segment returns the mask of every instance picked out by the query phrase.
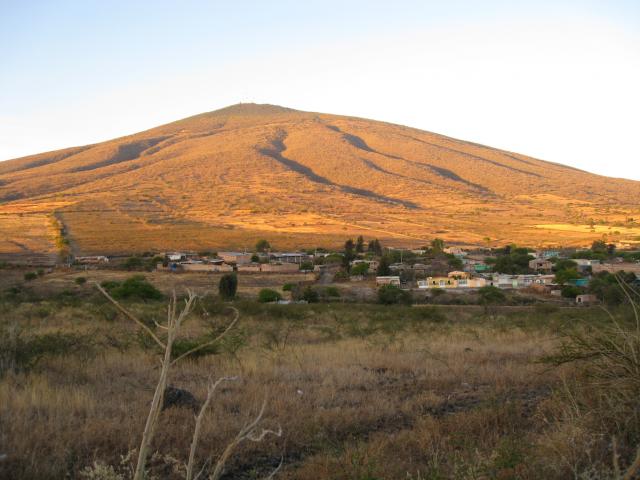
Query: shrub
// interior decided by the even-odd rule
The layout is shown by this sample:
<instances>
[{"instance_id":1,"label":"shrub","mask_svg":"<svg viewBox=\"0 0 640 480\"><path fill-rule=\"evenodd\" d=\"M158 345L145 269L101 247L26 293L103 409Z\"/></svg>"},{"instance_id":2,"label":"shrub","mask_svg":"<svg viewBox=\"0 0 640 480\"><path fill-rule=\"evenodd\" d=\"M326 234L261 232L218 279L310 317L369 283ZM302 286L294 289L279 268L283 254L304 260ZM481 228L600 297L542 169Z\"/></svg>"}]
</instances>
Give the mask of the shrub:
<instances>
[{"instance_id":1,"label":"shrub","mask_svg":"<svg viewBox=\"0 0 640 480\"><path fill-rule=\"evenodd\" d=\"M291 283L285 283L282 288L283 291L292 291L295 285Z\"/></svg>"},{"instance_id":2,"label":"shrub","mask_svg":"<svg viewBox=\"0 0 640 480\"><path fill-rule=\"evenodd\" d=\"M40 268L36 270L36 272L39 277L44 276L45 272L44 269Z\"/></svg>"},{"instance_id":3,"label":"shrub","mask_svg":"<svg viewBox=\"0 0 640 480\"><path fill-rule=\"evenodd\" d=\"M234 273L227 273L222 276L220 280L219 287L219 294L223 299L227 300L231 300L236 297L237 287L237 275Z\"/></svg>"},{"instance_id":4,"label":"shrub","mask_svg":"<svg viewBox=\"0 0 640 480\"><path fill-rule=\"evenodd\" d=\"M306 261L307 262L302 262L299 267L301 271L312 271L314 268L314 266L312 262Z\"/></svg>"},{"instance_id":5,"label":"shrub","mask_svg":"<svg viewBox=\"0 0 640 480\"><path fill-rule=\"evenodd\" d=\"M588 445L576 445L576 457L592 465L608 466L611 458L611 439L615 438L619 442L612 452L621 458L615 460L621 465L629 465L636 455L636 460L624 476L614 478L635 478L640 465L640 451L637 446L640 439L640 411L637 406L640 393L640 316L635 302L640 299L640 294L628 288L628 284L621 283L621 288L626 289L625 297L632 305L632 312L620 310L610 316L611 322L604 325L592 325L587 329L570 330L555 354L543 358L544 362L557 366L573 363L580 366L577 381L566 385L566 392L558 395L558 421L563 423L567 429L582 429L589 432Z\"/></svg>"},{"instance_id":6,"label":"shrub","mask_svg":"<svg viewBox=\"0 0 640 480\"><path fill-rule=\"evenodd\" d=\"M397 286L393 285L382 285L378 290L378 302L382 304L388 305L395 304L405 304L407 305L412 303L412 298L410 293L401 289Z\"/></svg>"},{"instance_id":7,"label":"shrub","mask_svg":"<svg viewBox=\"0 0 640 480\"><path fill-rule=\"evenodd\" d=\"M164 298L163 294L149 282L146 279L143 275L134 275L121 283L117 282L103 282L102 286L108 291L113 298L120 299L129 299L136 298L142 300L160 300Z\"/></svg>"},{"instance_id":8,"label":"shrub","mask_svg":"<svg viewBox=\"0 0 640 480\"><path fill-rule=\"evenodd\" d=\"M349 276L344 270L339 270L341 271L336 272L334 276L334 281L344 281L348 280Z\"/></svg>"},{"instance_id":9,"label":"shrub","mask_svg":"<svg viewBox=\"0 0 640 480\"><path fill-rule=\"evenodd\" d=\"M86 277L78 277L73 281L78 285L84 285L87 281Z\"/></svg>"},{"instance_id":10,"label":"shrub","mask_svg":"<svg viewBox=\"0 0 640 480\"><path fill-rule=\"evenodd\" d=\"M24 274L24 280L27 281L31 281L37 278L37 273L35 272L28 272Z\"/></svg>"},{"instance_id":11,"label":"shrub","mask_svg":"<svg viewBox=\"0 0 640 480\"><path fill-rule=\"evenodd\" d=\"M494 305L502 303L507 299L503 291L498 288L494 286L486 286L481 288L480 288L478 292L480 296L480 304L487 306L488 305Z\"/></svg>"},{"instance_id":12,"label":"shrub","mask_svg":"<svg viewBox=\"0 0 640 480\"><path fill-rule=\"evenodd\" d=\"M91 351L93 344L88 337L70 333L50 333L42 335L23 335L21 331L15 328L0 332L0 375L8 370L21 371L31 369L42 359L49 356L59 356Z\"/></svg>"},{"instance_id":13,"label":"shrub","mask_svg":"<svg viewBox=\"0 0 640 480\"><path fill-rule=\"evenodd\" d=\"M330 287L326 287L324 292L327 297L334 297L336 298L341 296L339 291L338 288L332 286Z\"/></svg>"},{"instance_id":14,"label":"shrub","mask_svg":"<svg viewBox=\"0 0 640 480\"><path fill-rule=\"evenodd\" d=\"M280 293L272 289L265 288L265 289L260 290L258 297L258 301L262 303L267 303L274 302L278 301L282 299Z\"/></svg>"},{"instance_id":15,"label":"shrub","mask_svg":"<svg viewBox=\"0 0 640 480\"><path fill-rule=\"evenodd\" d=\"M128 270L139 270L143 268L145 262L141 258L135 256L131 257L130 257L124 262L123 267Z\"/></svg>"},{"instance_id":16,"label":"shrub","mask_svg":"<svg viewBox=\"0 0 640 480\"><path fill-rule=\"evenodd\" d=\"M302 294L302 300L304 300L308 302L309 303L317 303L319 300L319 295L317 291L308 285L304 290Z\"/></svg>"}]
</instances>

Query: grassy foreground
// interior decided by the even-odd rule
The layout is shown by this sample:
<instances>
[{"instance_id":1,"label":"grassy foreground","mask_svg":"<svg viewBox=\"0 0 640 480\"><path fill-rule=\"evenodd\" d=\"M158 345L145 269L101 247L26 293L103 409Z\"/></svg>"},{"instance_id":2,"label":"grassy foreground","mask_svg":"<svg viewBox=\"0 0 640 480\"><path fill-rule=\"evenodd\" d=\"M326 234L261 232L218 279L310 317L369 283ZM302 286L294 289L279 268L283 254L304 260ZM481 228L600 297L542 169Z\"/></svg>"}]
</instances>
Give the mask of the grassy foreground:
<instances>
[{"instance_id":1,"label":"grassy foreground","mask_svg":"<svg viewBox=\"0 0 640 480\"><path fill-rule=\"evenodd\" d=\"M558 309L551 307L483 310L343 304L263 305L250 301L236 301L241 321L223 341L173 369L168 384L190 391L199 402L205 400L209 377L238 376L219 389L203 425L197 456L201 465L218 457L248 419L254 418L265 396L268 400L263 422L266 428L282 427L283 435L260 442L243 442L228 461L223 478L264 478L283 460L277 478L302 479L516 479L613 478L634 460L639 420L631 402L623 411L593 388L585 388L591 380L583 367L559 358L541 364L542 357L561 352L562 339L598 329L610 320L600 309ZM5 290L0 300L0 478L77 478L116 479L129 477L159 372L159 348L132 322L121 315L88 284L74 291L37 296L24 289ZM162 412L148 471L155 478L183 478L195 421L191 408L170 408ZM203 297L187 321L174 353L179 354L219 333L229 318L228 309L215 297ZM122 301L152 329L166 317L166 301ZM612 312L624 327L631 311Z\"/></svg>"}]
</instances>

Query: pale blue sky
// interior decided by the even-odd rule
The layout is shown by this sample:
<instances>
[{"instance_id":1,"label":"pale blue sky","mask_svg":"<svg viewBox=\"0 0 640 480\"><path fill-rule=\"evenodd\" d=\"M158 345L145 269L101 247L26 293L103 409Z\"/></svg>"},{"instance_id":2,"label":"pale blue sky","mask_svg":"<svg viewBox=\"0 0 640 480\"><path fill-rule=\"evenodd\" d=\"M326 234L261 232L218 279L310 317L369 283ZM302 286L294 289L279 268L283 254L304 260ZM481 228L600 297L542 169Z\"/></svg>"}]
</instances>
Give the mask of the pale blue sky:
<instances>
[{"instance_id":1,"label":"pale blue sky","mask_svg":"<svg viewBox=\"0 0 640 480\"><path fill-rule=\"evenodd\" d=\"M353 115L400 123L514 151L608 175L640 179L640 156L637 144L640 133L640 1L392 1L86 1L0 1L0 159L104 140L242 101L272 103L307 110Z\"/></svg>"}]
</instances>

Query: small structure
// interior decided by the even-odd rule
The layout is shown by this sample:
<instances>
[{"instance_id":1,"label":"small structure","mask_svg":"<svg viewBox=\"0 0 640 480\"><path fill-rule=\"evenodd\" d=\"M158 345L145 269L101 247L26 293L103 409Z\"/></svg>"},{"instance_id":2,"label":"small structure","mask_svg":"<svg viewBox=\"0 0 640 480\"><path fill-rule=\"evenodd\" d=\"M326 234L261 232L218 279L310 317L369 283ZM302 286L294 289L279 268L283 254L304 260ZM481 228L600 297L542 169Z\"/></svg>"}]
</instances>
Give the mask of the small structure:
<instances>
[{"instance_id":1,"label":"small structure","mask_svg":"<svg viewBox=\"0 0 640 480\"><path fill-rule=\"evenodd\" d=\"M225 263L236 264L236 265L245 264L251 263L252 253L234 252L219 252L218 255Z\"/></svg>"},{"instance_id":2,"label":"small structure","mask_svg":"<svg viewBox=\"0 0 640 480\"><path fill-rule=\"evenodd\" d=\"M259 263L252 263L248 264L240 264L236 267L238 272L252 273L256 273L261 272L261 264Z\"/></svg>"},{"instance_id":3,"label":"small structure","mask_svg":"<svg viewBox=\"0 0 640 480\"><path fill-rule=\"evenodd\" d=\"M201 261L187 261L176 263L170 263L170 267L175 265L175 268L169 268L174 271L195 272L204 272L208 273L219 272L229 272L233 271L233 266L225 264L219 263L209 263Z\"/></svg>"},{"instance_id":4,"label":"small structure","mask_svg":"<svg viewBox=\"0 0 640 480\"><path fill-rule=\"evenodd\" d=\"M449 254L453 255L458 258L462 258L466 256L468 254L462 248L453 246L451 247L447 247L443 249L443 252Z\"/></svg>"},{"instance_id":5,"label":"small structure","mask_svg":"<svg viewBox=\"0 0 640 480\"><path fill-rule=\"evenodd\" d=\"M284 263L280 264L261 264L261 272L284 273L289 273L300 272L299 265L295 263Z\"/></svg>"},{"instance_id":6,"label":"small structure","mask_svg":"<svg viewBox=\"0 0 640 480\"><path fill-rule=\"evenodd\" d=\"M623 272L631 272L637 275L635 276L640 276L640 263L624 262L620 262L616 263L608 263L596 264L592 265L592 269L593 273L596 273L604 271L611 273Z\"/></svg>"},{"instance_id":7,"label":"small structure","mask_svg":"<svg viewBox=\"0 0 640 480\"><path fill-rule=\"evenodd\" d=\"M376 285L378 286L389 285L400 286L401 284L400 277L398 276L377 276L376 279Z\"/></svg>"},{"instance_id":8,"label":"small structure","mask_svg":"<svg viewBox=\"0 0 640 480\"><path fill-rule=\"evenodd\" d=\"M593 267L594 265L598 265L600 264L600 260L594 259L575 259L571 260L573 261L577 264L578 270L582 272L586 271L590 269L593 271Z\"/></svg>"},{"instance_id":9,"label":"small structure","mask_svg":"<svg viewBox=\"0 0 640 480\"><path fill-rule=\"evenodd\" d=\"M270 260L277 263L291 263L300 264L307 261L310 261L314 258L312 256L302 252L293 252L289 253L270 253Z\"/></svg>"},{"instance_id":10,"label":"small structure","mask_svg":"<svg viewBox=\"0 0 640 480\"><path fill-rule=\"evenodd\" d=\"M109 261L108 257L104 256L81 256L79 257L75 257L75 262L81 264L93 264L108 263Z\"/></svg>"},{"instance_id":11,"label":"small structure","mask_svg":"<svg viewBox=\"0 0 640 480\"><path fill-rule=\"evenodd\" d=\"M537 258L529 261L529 268L537 272L542 271L551 271L553 267L553 263L547 259L541 258Z\"/></svg>"},{"instance_id":12,"label":"small structure","mask_svg":"<svg viewBox=\"0 0 640 480\"><path fill-rule=\"evenodd\" d=\"M558 258L561 256L561 252L559 250L553 249L545 249L543 250L539 250L536 254L536 258L539 259L543 259Z\"/></svg>"},{"instance_id":13,"label":"small structure","mask_svg":"<svg viewBox=\"0 0 640 480\"><path fill-rule=\"evenodd\" d=\"M356 259L352 261L351 262L352 267L353 266L361 264L368 264L369 266L369 272L377 271L379 264L380 263L376 260L371 259Z\"/></svg>"},{"instance_id":14,"label":"small structure","mask_svg":"<svg viewBox=\"0 0 640 480\"><path fill-rule=\"evenodd\" d=\"M595 304L599 302L599 300L596 295L590 294L582 294L576 296L576 304L579 305L586 305Z\"/></svg>"}]
</instances>

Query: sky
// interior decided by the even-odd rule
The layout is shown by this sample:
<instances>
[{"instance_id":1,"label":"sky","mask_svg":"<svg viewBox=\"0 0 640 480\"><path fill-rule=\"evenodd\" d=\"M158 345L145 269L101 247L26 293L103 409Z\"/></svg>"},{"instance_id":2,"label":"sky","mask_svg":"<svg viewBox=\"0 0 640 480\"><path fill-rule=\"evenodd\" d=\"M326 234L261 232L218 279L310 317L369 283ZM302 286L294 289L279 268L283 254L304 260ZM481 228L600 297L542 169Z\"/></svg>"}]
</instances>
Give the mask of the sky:
<instances>
[{"instance_id":1,"label":"sky","mask_svg":"<svg viewBox=\"0 0 640 480\"><path fill-rule=\"evenodd\" d=\"M270 103L303 110L357 116L406 125L581 168L598 174L640 180L640 1L609 0L467 1L393 0L213 1L32 1L0 0L0 160L116 138L192 115L243 102Z\"/></svg>"}]
</instances>

